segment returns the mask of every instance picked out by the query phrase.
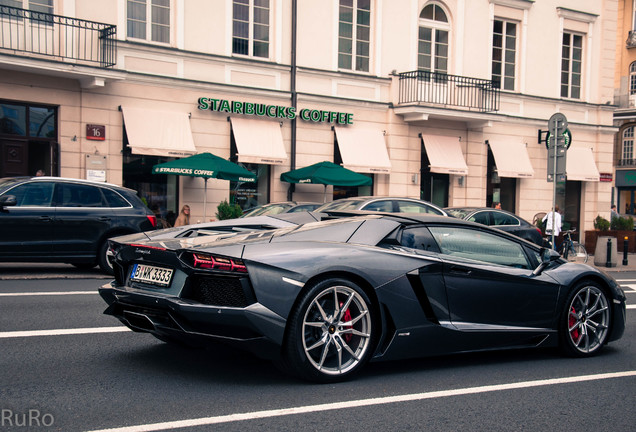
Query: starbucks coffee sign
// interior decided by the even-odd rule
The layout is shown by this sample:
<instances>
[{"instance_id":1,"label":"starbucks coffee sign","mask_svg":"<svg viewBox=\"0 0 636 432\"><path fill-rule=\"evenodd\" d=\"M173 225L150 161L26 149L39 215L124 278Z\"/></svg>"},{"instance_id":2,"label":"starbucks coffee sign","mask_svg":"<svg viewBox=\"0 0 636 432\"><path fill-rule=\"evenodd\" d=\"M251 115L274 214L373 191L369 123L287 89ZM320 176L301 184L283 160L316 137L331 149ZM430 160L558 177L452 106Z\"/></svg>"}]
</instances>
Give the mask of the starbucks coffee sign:
<instances>
[{"instance_id":1,"label":"starbucks coffee sign","mask_svg":"<svg viewBox=\"0 0 636 432\"><path fill-rule=\"evenodd\" d=\"M220 99L201 97L198 101L198 109L203 110L207 110L225 113L258 116L280 119L292 120L298 117L302 120L318 123L353 124L353 113L348 113L338 112L305 108L297 112L295 107L289 107L256 103L235 101L229 101L224 99Z\"/></svg>"}]
</instances>

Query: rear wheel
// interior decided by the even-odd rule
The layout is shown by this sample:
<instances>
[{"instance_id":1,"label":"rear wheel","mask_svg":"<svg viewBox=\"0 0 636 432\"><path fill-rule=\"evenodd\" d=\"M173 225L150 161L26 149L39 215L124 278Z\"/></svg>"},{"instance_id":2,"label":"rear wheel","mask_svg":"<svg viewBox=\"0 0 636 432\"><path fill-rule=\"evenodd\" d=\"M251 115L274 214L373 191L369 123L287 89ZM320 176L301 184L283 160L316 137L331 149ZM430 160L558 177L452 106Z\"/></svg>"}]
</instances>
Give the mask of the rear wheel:
<instances>
[{"instance_id":1,"label":"rear wheel","mask_svg":"<svg viewBox=\"0 0 636 432\"><path fill-rule=\"evenodd\" d=\"M598 285L592 282L585 282L576 286L568 298L564 312L561 318L560 328L561 346L565 353L578 357L586 357L596 354L603 346L607 340L611 316L610 303L606 294Z\"/></svg>"},{"instance_id":2,"label":"rear wheel","mask_svg":"<svg viewBox=\"0 0 636 432\"><path fill-rule=\"evenodd\" d=\"M335 382L347 378L359 370L368 360L372 354L377 325L376 315L372 309L370 300L366 294L356 283L343 279L335 278L319 282L306 292L290 317L288 332L284 349L284 363L294 372L303 378L319 382Z\"/></svg>"},{"instance_id":3,"label":"rear wheel","mask_svg":"<svg viewBox=\"0 0 636 432\"><path fill-rule=\"evenodd\" d=\"M103 272L109 275L113 275L113 268L109 258L111 253L108 246L108 241L104 240L98 249L97 256L97 262L102 272Z\"/></svg>"}]
</instances>

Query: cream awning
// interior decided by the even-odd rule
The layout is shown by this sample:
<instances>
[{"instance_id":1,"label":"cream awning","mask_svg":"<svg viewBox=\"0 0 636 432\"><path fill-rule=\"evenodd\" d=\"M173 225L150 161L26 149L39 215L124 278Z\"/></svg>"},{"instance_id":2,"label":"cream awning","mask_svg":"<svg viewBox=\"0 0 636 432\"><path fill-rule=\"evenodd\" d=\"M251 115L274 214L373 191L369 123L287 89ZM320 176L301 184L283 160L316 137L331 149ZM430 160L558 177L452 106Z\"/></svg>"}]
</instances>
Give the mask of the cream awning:
<instances>
[{"instance_id":1,"label":"cream awning","mask_svg":"<svg viewBox=\"0 0 636 432\"><path fill-rule=\"evenodd\" d=\"M570 147L566 153L566 176L567 180L587 181L600 181L600 175L595 162L593 153L590 148L580 148Z\"/></svg>"},{"instance_id":2,"label":"cream awning","mask_svg":"<svg viewBox=\"0 0 636 432\"><path fill-rule=\"evenodd\" d=\"M494 157L497 171L499 177L529 178L534 176L534 171L525 144L521 142L509 141L496 141L488 140L491 149Z\"/></svg>"},{"instance_id":3,"label":"cream awning","mask_svg":"<svg viewBox=\"0 0 636 432\"><path fill-rule=\"evenodd\" d=\"M121 106L128 142L128 146L133 154L173 157L181 157L193 155L196 151L191 131L188 113Z\"/></svg>"},{"instance_id":4,"label":"cream awning","mask_svg":"<svg viewBox=\"0 0 636 432\"><path fill-rule=\"evenodd\" d=\"M335 127L337 141L344 167L356 172L364 173L387 174L391 172L391 164L385 142L383 132L379 130L349 127Z\"/></svg>"},{"instance_id":5,"label":"cream awning","mask_svg":"<svg viewBox=\"0 0 636 432\"><path fill-rule=\"evenodd\" d=\"M458 137L430 135L421 134L430 165L430 172L463 175L468 175L468 168L463 154L461 149L460 142Z\"/></svg>"},{"instance_id":6,"label":"cream awning","mask_svg":"<svg viewBox=\"0 0 636 432\"><path fill-rule=\"evenodd\" d=\"M250 163L276 165L284 164L288 158L284 146L280 123L277 121L270 121L246 118L232 117L231 122L238 153L238 161L246 163Z\"/></svg>"}]
</instances>

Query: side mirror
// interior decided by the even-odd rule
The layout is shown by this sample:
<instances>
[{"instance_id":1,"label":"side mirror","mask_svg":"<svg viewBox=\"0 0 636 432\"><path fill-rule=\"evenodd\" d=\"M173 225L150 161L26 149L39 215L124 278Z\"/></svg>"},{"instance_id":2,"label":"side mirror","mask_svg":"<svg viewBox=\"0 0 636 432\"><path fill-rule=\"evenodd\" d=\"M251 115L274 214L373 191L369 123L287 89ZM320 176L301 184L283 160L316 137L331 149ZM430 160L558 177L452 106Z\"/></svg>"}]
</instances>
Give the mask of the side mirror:
<instances>
[{"instance_id":1,"label":"side mirror","mask_svg":"<svg viewBox=\"0 0 636 432\"><path fill-rule=\"evenodd\" d=\"M550 248L542 248L540 252L541 255L541 259L542 263L548 264L553 261L555 261L561 257L559 253L554 250Z\"/></svg>"},{"instance_id":2,"label":"side mirror","mask_svg":"<svg viewBox=\"0 0 636 432\"><path fill-rule=\"evenodd\" d=\"M0 197L0 208L1 208L9 206L16 206L17 202L16 196L12 195L5 195Z\"/></svg>"},{"instance_id":3,"label":"side mirror","mask_svg":"<svg viewBox=\"0 0 636 432\"><path fill-rule=\"evenodd\" d=\"M537 275L541 274L544 269L552 262L556 261L561 257L559 253L550 248L543 247L540 251L541 262L537 268L533 271L533 275L537 276Z\"/></svg>"}]
</instances>

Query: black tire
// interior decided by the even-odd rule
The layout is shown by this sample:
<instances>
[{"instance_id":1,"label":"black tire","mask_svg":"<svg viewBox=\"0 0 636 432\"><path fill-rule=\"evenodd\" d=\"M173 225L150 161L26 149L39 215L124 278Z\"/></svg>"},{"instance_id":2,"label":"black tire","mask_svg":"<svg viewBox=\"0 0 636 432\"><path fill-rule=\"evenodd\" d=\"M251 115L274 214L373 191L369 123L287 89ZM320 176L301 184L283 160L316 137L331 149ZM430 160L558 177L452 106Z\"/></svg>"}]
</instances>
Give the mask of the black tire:
<instances>
[{"instance_id":1,"label":"black tire","mask_svg":"<svg viewBox=\"0 0 636 432\"><path fill-rule=\"evenodd\" d=\"M295 308L290 315L283 352L283 368L302 378L317 382L335 382L347 379L360 370L372 355L379 330L377 315L367 294L356 284L346 279L332 278L317 283L305 292ZM347 325L348 321L354 324Z\"/></svg>"},{"instance_id":2,"label":"black tire","mask_svg":"<svg viewBox=\"0 0 636 432\"><path fill-rule=\"evenodd\" d=\"M83 270L89 270L95 267L98 264L95 262L91 263L72 263L70 264L77 268Z\"/></svg>"},{"instance_id":3,"label":"black tire","mask_svg":"<svg viewBox=\"0 0 636 432\"><path fill-rule=\"evenodd\" d=\"M103 272L109 275L114 275L112 264L111 264L108 256L109 254L108 241L104 240L98 249L97 254L97 262L102 272Z\"/></svg>"},{"instance_id":4,"label":"black tire","mask_svg":"<svg viewBox=\"0 0 636 432\"><path fill-rule=\"evenodd\" d=\"M569 356L578 357L587 357L597 354L602 349L606 342L609 334L609 328L611 321L611 302L604 290L596 283L589 281L584 281L575 286L568 297L559 324L560 345L563 352Z\"/></svg>"}]
</instances>

